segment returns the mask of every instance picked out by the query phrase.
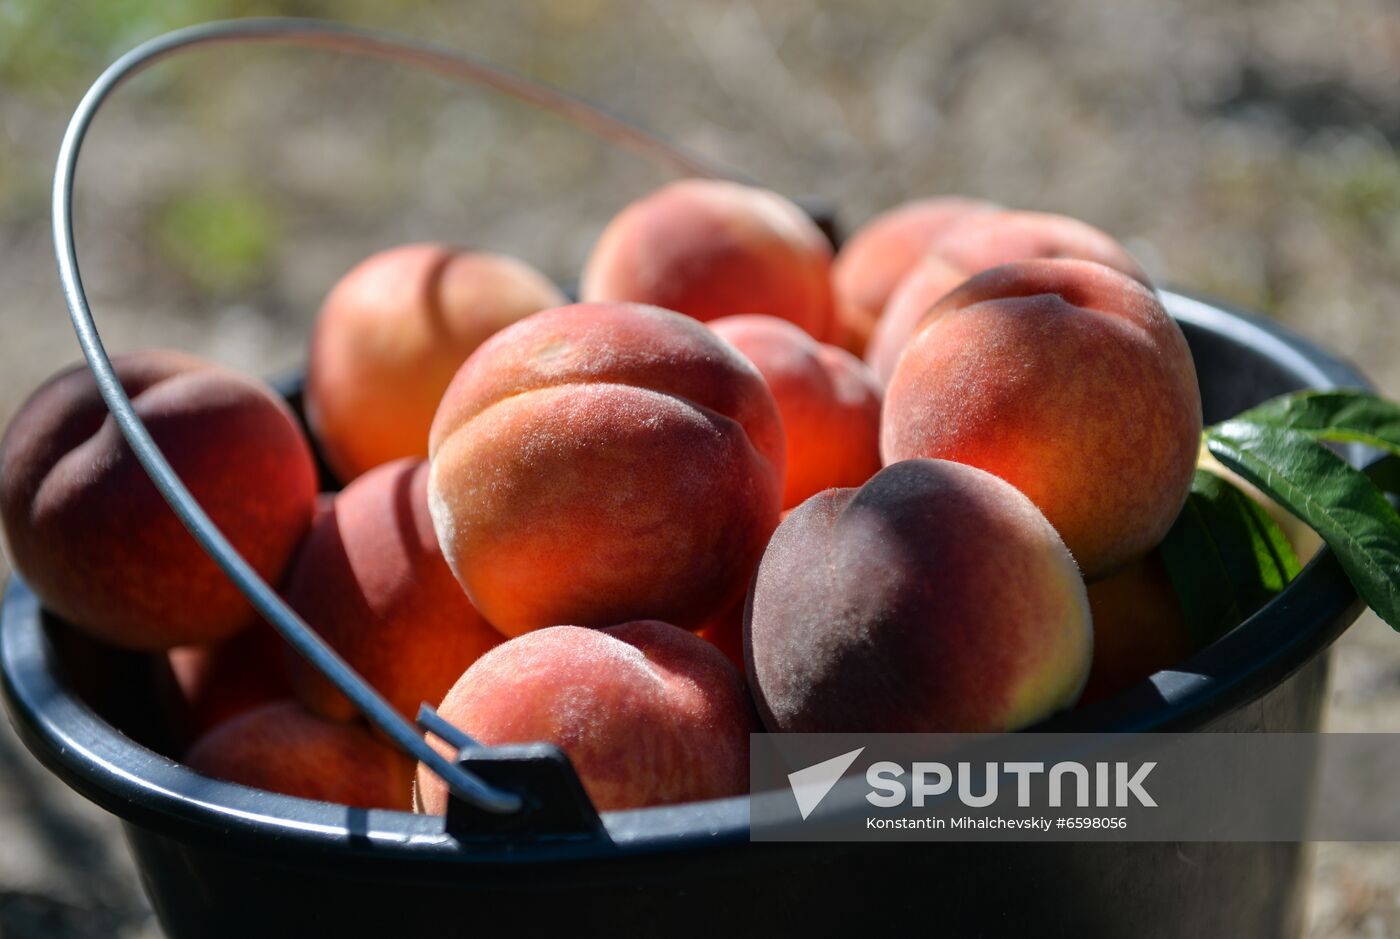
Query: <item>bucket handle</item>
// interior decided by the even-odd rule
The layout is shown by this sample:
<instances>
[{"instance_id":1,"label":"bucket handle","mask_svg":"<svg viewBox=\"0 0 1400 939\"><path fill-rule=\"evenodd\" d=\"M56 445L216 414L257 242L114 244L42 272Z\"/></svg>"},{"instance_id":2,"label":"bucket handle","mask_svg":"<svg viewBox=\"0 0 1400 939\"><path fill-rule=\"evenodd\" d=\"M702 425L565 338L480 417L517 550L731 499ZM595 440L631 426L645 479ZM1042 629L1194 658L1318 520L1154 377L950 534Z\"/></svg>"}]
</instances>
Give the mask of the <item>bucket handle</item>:
<instances>
[{"instance_id":1,"label":"bucket handle","mask_svg":"<svg viewBox=\"0 0 1400 939\"><path fill-rule=\"evenodd\" d=\"M260 613L298 653L325 675L359 710L395 744L443 779L452 794L483 817L530 814L531 805L516 791L489 783L464 767L467 751L483 751L463 733L454 739L457 761L444 757L279 597L231 544L184 485L150 435L117 378L94 321L80 274L73 229L72 198L79 153L91 122L111 93L127 78L175 52L198 46L238 42L272 42L344 52L427 70L455 80L482 86L541 108L608 141L640 153L687 175L735 179L738 174L681 150L587 102L466 55L384 32L307 19L258 18L207 23L175 31L148 41L121 56L102 73L83 96L66 129L57 158L51 208L55 255L64 296L77 339L100 392L120 431L153 483L192 536ZM419 720L426 729L445 724L426 704Z\"/></svg>"}]
</instances>

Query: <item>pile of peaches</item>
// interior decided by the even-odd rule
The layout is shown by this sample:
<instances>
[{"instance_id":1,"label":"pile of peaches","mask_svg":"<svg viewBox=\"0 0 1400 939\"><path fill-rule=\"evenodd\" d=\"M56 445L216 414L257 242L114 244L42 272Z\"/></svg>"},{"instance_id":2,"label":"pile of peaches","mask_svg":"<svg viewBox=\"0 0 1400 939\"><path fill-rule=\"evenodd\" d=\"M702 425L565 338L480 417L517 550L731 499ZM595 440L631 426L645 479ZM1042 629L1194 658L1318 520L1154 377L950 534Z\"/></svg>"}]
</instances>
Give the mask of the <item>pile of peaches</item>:
<instances>
[{"instance_id":1,"label":"pile of peaches","mask_svg":"<svg viewBox=\"0 0 1400 939\"><path fill-rule=\"evenodd\" d=\"M799 207L770 191L722 181L682 180L628 205L597 238L572 305L540 272L504 255L423 244L389 249L358 264L328 294L309 345L305 424L262 382L176 352L152 350L117 357L116 372L158 445L221 531L299 615L410 721L423 701L484 745L547 740L564 749L600 810L726 797L747 791L749 732L977 732L1021 729L1084 700L1105 698L1193 651L1156 548L1182 508L1197 463L1202 411L1190 349L1139 266L1108 234L1069 218L950 197L914 201L873 218L837 252ZM445 785L382 740L323 676L295 657L196 545L144 475L83 368L72 368L35 391L0 443L0 510L12 562L48 609L98 641L151 654L152 677L189 744L183 760L201 773L270 790L360 806L445 811ZM320 494L314 451L344 488Z\"/></svg>"}]
</instances>

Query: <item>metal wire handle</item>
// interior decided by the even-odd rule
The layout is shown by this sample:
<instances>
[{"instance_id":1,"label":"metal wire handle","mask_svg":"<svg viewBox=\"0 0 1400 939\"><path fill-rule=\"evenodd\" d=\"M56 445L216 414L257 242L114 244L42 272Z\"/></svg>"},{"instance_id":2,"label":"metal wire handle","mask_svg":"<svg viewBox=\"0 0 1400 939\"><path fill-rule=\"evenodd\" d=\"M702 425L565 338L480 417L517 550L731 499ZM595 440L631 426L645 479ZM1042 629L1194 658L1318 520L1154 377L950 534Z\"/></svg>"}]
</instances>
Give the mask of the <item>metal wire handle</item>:
<instances>
[{"instance_id":1,"label":"metal wire handle","mask_svg":"<svg viewBox=\"0 0 1400 939\"><path fill-rule=\"evenodd\" d=\"M275 42L351 53L428 70L453 79L484 86L542 108L606 140L642 153L685 174L716 178L736 178L735 173L684 152L590 104L552 88L462 54L382 32L305 19L266 18L215 22L174 31L138 46L111 64L88 89L69 122L58 155L52 195L52 222L59 277L75 333L102 396L119 429L158 490L195 539L269 623L398 746L440 776L455 795L477 808L497 815L518 812L524 803L518 794L487 783L441 755L292 610L234 548L181 481L142 423L116 376L93 319L79 271L72 221L72 195L79 153L90 124L103 103L125 79L170 54L196 46L233 42Z\"/></svg>"}]
</instances>

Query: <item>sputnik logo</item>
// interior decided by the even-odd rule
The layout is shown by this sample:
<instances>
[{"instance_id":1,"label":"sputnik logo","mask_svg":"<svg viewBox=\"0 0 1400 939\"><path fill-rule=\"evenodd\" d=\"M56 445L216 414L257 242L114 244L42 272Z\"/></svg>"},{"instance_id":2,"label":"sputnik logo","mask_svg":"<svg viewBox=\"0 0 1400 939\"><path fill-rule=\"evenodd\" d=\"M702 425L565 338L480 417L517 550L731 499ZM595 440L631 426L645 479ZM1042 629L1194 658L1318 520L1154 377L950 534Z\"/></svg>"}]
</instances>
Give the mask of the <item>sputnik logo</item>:
<instances>
[{"instance_id":1,"label":"sputnik logo","mask_svg":"<svg viewBox=\"0 0 1400 939\"><path fill-rule=\"evenodd\" d=\"M829 793L866 747L861 747L789 774L788 779L802 818L805 821Z\"/></svg>"}]
</instances>

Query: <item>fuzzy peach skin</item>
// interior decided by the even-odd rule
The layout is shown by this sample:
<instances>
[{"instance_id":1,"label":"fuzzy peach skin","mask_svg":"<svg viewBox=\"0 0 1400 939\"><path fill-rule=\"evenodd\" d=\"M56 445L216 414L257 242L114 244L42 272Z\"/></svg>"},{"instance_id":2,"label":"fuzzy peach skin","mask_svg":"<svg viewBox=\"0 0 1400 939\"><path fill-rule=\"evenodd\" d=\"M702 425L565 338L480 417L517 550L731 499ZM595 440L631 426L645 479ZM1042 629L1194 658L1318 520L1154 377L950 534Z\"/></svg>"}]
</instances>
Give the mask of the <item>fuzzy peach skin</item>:
<instances>
[{"instance_id":1,"label":"fuzzy peach skin","mask_svg":"<svg viewBox=\"0 0 1400 939\"><path fill-rule=\"evenodd\" d=\"M1151 282L1140 266L1119 242L1103 231L1078 219L1052 213L1004 210L965 215L930 241L928 251L969 275L1015 261L1060 258L1092 261L1117 270L1151 289Z\"/></svg>"},{"instance_id":2,"label":"fuzzy peach skin","mask_svg":"<svg viewBox=\"0 0 1400 939\"><path fill-rule=\"evenodd\" d=\"M48 381L25 403L0 442L0 511L13 563L47 607L98 639L132 649L152 651L222 639L249 625L255 617L251 606L191 537L152 484L109 415L88 369L76 366ZM192 494L252 567L269 582L278 582L311 520L316 500L316 474L310 450L291 412L273 392L258 381L178 352L150 350L115 357L115 372L154 439Z\"/></svg>"},{"instance_id":3,"label":"fuzzy peach skin","mask_svg":"<svg viewBox=\"0 0 1400 939\"><path fill-rule=\"evenodd\" d=\"M961 215L929 241L928 254L906 274L891 293L866 350L866 358L883 384L887 384L907 343L937 301L965 279L984 270L1007 263L1038 258L1071 258L1094 261L1127 274L1150 288L1150 281L1134 259L1111 236L1077 219L1055 214L1004 210Z\"/></svg>"},{"instance_id":4,"label":"fuzzy peach skin","mask_svg":"<svg viewBox=\"0 0 1400 939\"><path fill-rule=\"evenodd\" d=\"M1179 602L1160 556L1155 551L1115 574L1089 584L1087 590L1095 628L1093 665L1080 702L1085 705L1113 696L1157 672L1181 663L1196 649Z\"/></svg>"},{"instance_id":5,"label":"fuzzy peach skin","mask_svg":"<svg viewBox=\"0 0 1400 939\"><path fill-rule=\"evenodd\" d=\"M323 304L310 343L306 389L307 418L328 465L344 483L377 465L404 457L426 457L428 433L436 407L456 370L487 337L530 314L566 302L559 290L537 270L514 258L496 253L466 251L440 244L412 244L380 252L360 263L338 282Z\"/></svg>"},{"instance_id":6,"label":"fuzzy peach skin","mask_svg":"<svg viewBox=\"0 0 1400 939\"><path fill-rule=\"evenodd\" d=\"M1063 537L1088 580L1103 576L1143 556L1162 539L1184 503L1194 469L1202 419L1194 364L1182 332L1148 288L1116 271L1088 261L1036 259L995 268L968 280L937 304L902 354L887 391L882 426L882 453L887 464L919 456L949 459L986 469L1020 488L1043 512Z\"/></svg>"},{"instance_id":7,"label":"fuzzy peach skin","mask_svg":"<svg viewBox=\"0 0 1400 939\"><path fill-rule=\"evenodd\" d=\"M596 627L652 616L690 629L740 596L778 517L784 466L784 436L774 399L754 365L702 324L678 313L634 304L579 304L536 314L487 341L455 377L436 416L431 435L430 507L443 553L477 608L502 634L513 635L563 622Z\"/></svg>"},{"instance_id":8,"label":"fuzzy peach skin","mask_svg":"<svg viewBox=\"0 0 1400 939\"><path fill-rule=\"evenodd\" d=\"M730 797L747 791L749 733L755 729L751 705L741 676L719 651L691 633L660 621L640 621L600 630L560 625L513 639L484 656L461 677L441 703L437 713L486 746L541 741L556 744L567 754L596 808L604 811ZM415 801L420 812L443 815L447 796L441 779L419 765ZM430 742L447 757L452 748L429 736Z\"/></svg>"},{"instance_id":9,"label":"fuzzy peach skin","mask_svg":"<svg viewBox=\"0 0 1400 939\"><path fill-rule=\"evenodd\" d=\"M835 293L837 316L841 329L840 344L857 354L863 353L897 286L927 254L932 243L943 233L967 216L996 210L999 206L982 200L958 196L941 196L910 201L877 215L856 231L837 252L832 268L832 280Z\"/></svg>"},{"instance_id":10,"label":"fuzzy peach skin","mask_svg":"<svg viewBox=\"0 0 1400 939\"><path fill-rule=\"evenodd\" d=\"M413 762L360 726L327 720L304 710L297 702L288 700L262 706L219 725L198 739L186 754L185 763L203 775L273 792L358 807L408 810L411 806Z\"/></svg>"},{"instance_id":11,"label":"fuzzy peach skin","mask_svg":"<svg viewBox=\"0 0 1400 939\"><path fill-rule=\"evenodd\" d=\"M179 647L168 651L168 670L164 682L173 695L177 723L187 735L197 736L234 717L265 704L290 698L293 693L285 662L286 644L271 626L260 620L251 627L219 643Z\"/></svg>"},{"instance_id":12,"label":"fuzzy peach skin","mask_svg":"<svg viewBox=\"0 0 1400 939\"><path fill-rule=\"evenodd\" d=\"M318 515L287 578L284 595L289 605L406 718L413 719L421 703L438 701L470 664L503 639L473 607L441 554L427 506L428 463L407 458L374 468L341 491L329 508ZM297 697L312 711L330 719L354 720L357 710L316 668L288 650Z\"/></svg>"},{"instance_id":13,"label":"fuzzy peach skin","mask_svg":"<svg viewBox=\"0 0 1400 939\"><path fill-rule=\"evenodd\" d=\"M829 276L832 249L825 236L798 206L774 192L725 181L690 179L672 183L629 205L609 223L595 244L582 274L580 293L584 301L632 301L656 305L706 321L730 314L762 313L791 321L818 338L825 338L832 325L832 298Z\"/></svg>"},{"instance_id":14,"label":"fuzzy peach skin","mask_svg":"<svg viewBox=\"0 0 1400 939\"><path fill-rule=\"evenodd\" d=\"M745 641L748 681L764 725L772 732L987 732L1016 730L1075 703L1090 667L1093 633L1083 582L1064 543L1034 505L1010 485L975 467L939 460L910 460L888 466L859 489L830 489L801 504L778 528L758 568L746 616Z\"/></svg>"},{"instance_id":15,"label":"fuzzy peach skin","mask_svg":"<svg viewBox=\"0 0 1400 939\"><path fill-rule=\"evenodd\" d=\"M916 264L895 289L875 327L865 351L865 358L882 389L887 386L900 356L919 325L938 301L967 278L967 273L935 255L929 255Z\"/></svg>"},{"instance_id":16,"label":"fuzzy peach skin","mask_svg":"<svg viewBox=\"0 0 1400 939\"><path fill-rule=\"evenodd\" d=\"M742 352L761 372L775 398L786 435L786 474L782 502L783 508L793 507L818 491L835 486L860 486L881 467L879 452L880 391L868 367L844 349L818 342L791 323L764 315L742 315L712 320L710 327Z\"/></svg>"}]
</instances>

